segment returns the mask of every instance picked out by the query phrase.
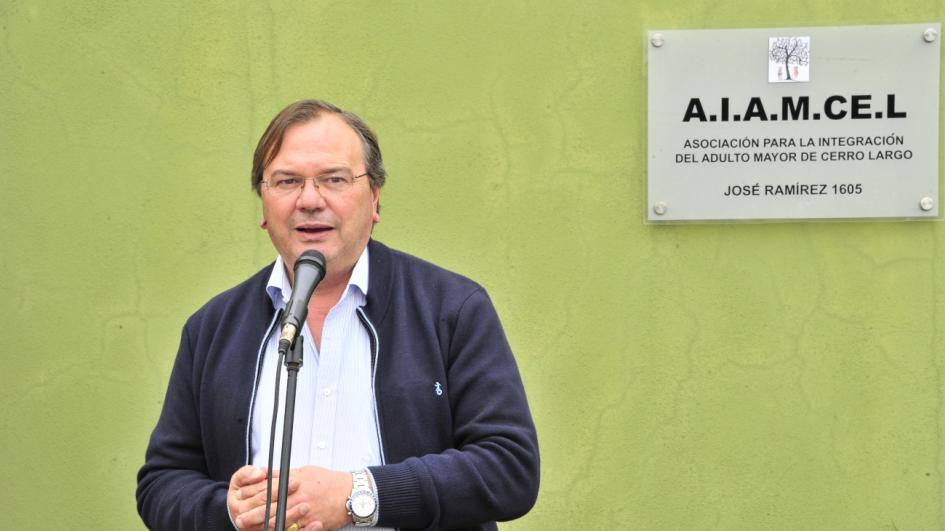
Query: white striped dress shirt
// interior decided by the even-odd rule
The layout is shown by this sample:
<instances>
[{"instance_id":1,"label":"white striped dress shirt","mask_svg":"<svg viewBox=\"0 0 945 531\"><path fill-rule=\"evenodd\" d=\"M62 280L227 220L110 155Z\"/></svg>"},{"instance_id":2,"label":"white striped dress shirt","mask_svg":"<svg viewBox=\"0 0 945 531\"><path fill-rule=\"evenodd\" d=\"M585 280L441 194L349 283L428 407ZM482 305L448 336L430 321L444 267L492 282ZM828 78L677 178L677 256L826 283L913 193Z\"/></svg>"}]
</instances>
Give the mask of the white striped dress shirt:
<instances>
[{"instance_id":1,"label":"white striped dress shirt","mask_svg":"<svg viewBox=\"0 0 945 531\"><path fill-rule=\"evenodd\" d=\"M329 312L324 322L320 349L316 349L307 323L301 331L304 338L303 361L298 377L292 447L291 468L313 465L335 470L353 471L372 465L382 465L378 430L375 420L375 404L373 395L370 339L355 310L365 304L368 287L368 251L366 247L354 268L342 297ZM271 336L267 345L253 412L251 440L252 455L251 464L261 467L267 466L276 368L278 357L278 333ZM281 255L275 263L266 289L276 310L284 309L292 292ZM280 397L275 446L274 469L280 469L281 440L287 375L284 365L281 369Z\"/></svg>"}]
</instances>

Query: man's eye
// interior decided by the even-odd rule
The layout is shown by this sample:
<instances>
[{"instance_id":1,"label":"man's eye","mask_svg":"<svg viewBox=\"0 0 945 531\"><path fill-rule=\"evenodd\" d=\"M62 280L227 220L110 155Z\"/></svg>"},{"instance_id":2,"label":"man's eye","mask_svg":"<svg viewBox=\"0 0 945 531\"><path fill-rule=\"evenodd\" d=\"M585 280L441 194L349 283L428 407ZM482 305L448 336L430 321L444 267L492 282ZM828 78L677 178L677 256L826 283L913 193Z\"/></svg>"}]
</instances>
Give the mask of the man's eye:
<instances>
[{"instance_id":1,"label":"man's eye","mask_svg":"<svg viewBox=\"0 0 945 531\"><path fill-rule=\"evenodd\" d=\"M322 183L329 185L339 185L347 182L347 179L343 176L333 175L331 176L327 176L322 179Z\"/></svg>"},{"instance_id":2,"label":"man's eye","mask_svg":"<svg viewBox=\"0 0 945 531\"><path fill-rule=\"evenodd\" d=\"M276 187L281 188L286 188L293 187L297 185L299 181L297 178L282 178L276 180L275 183Z\"/></svg>"}]
</instances>

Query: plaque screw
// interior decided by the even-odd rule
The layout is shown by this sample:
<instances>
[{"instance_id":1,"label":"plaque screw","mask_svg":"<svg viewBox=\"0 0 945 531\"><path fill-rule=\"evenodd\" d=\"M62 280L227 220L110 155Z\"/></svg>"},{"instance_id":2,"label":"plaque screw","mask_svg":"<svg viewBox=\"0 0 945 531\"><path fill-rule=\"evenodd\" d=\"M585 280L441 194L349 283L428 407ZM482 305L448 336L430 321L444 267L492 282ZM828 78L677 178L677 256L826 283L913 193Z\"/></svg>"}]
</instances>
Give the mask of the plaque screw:
<instances>
[{"instance_id":1,"label":"plaque screw","mask_svg":"<svg viewBox=\"0 0 945 531\"><path fill-rule=\"evenodd\" d=\"M666 213L667 209L667 204L664 202L659 202L655 203L653 208L654 212L658 215L663 215Z\"/></svg>"},{"instance_id":2,"label":"plaque screw","mask_svg":"<svg viewBox=\"0 0 945 531\"><path fill-rule=\"evenodd\" d=\"M933 207L934 203L932 198L928 197L925 197L920 200L919 204L920 208L924 211L930 211Z\"/></svg>"},{"instance_id":3,"label":"plaque screw","mask_svg":"<svg viewBox=\"0 0 945 531\"><path fill-rule=\"evenodd\" d=\"M665 43L663 34L659 33L655 33L651 35L650 43L655 47L660 47Z\"/></svg>"},{"instance_id":4,"label":"plaque screw","mask_svg":"<svg viewBox=\"0 0 945 531\"><path fill-rule=\"evenodd\" d=\"M923 37L926 42L931 43L936 41L938 35L936 29L929 28L923 32Z\"/></svg>"}]
</instances>

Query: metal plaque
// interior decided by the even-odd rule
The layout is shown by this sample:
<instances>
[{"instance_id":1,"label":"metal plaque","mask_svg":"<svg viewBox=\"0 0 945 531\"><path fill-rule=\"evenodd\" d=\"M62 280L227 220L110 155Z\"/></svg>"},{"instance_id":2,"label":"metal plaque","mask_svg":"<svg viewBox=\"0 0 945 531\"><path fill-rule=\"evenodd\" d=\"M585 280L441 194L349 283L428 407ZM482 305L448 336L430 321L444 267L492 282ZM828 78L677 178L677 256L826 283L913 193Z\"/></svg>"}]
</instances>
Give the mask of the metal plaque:
<instances>
[{"instance_id":1,"label":"metal plaque","mask_svg":"<svg viewBox=\"0 0 945 531\"><path fill-rule=\"evenodd\" d=\"M900 25L719 30L651 31L648 36L648 221L874 218L939 218L938 166L940 23Z\"/></svg>"}]
</instances>

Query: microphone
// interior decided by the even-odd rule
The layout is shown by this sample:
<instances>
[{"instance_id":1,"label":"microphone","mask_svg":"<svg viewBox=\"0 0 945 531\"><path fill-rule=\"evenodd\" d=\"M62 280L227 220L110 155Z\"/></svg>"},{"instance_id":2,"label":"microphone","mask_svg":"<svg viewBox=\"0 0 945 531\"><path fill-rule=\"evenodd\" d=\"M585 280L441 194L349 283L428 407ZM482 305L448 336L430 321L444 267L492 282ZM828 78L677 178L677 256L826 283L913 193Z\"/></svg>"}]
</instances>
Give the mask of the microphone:
<instances>
[{"instance_id":1,"label":"microphone","mask_svg":"<svg viewBox=\"0 0 945 531\"><path fill-rule=\"evenodd\" d=\"M295 342L306 320L309 301L316 287L323 278L326 272L324 255L316 250L308 250L303 253L295 263L294 272L294 284L290 299L288 303L283 321L278 348L281 354L285 354Z\"/></svg>"}]
</instances>

